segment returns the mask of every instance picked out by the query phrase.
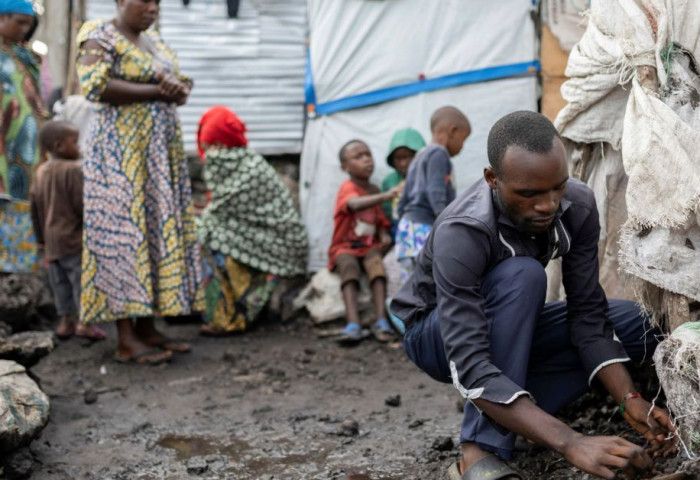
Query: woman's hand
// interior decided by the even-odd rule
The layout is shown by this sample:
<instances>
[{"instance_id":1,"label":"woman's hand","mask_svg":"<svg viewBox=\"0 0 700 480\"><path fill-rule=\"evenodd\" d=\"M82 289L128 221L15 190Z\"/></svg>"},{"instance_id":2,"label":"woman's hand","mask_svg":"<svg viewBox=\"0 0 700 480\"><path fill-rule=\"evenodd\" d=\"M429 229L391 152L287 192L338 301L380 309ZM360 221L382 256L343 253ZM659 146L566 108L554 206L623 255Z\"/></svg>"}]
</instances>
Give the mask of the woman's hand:
<instances>
[{"instance_id":1,"label":"woman's hand","mask_svg":"<svg viewBox=\"0 0 700 480\"><path fill-rule=\"evenodd\" d=\"M190 86L182 82L173 74L167 74L163 76L158 85L158 89L165 101L173 102L182 105L186 102L190 92Z\"/></svg>"}]
</instances>

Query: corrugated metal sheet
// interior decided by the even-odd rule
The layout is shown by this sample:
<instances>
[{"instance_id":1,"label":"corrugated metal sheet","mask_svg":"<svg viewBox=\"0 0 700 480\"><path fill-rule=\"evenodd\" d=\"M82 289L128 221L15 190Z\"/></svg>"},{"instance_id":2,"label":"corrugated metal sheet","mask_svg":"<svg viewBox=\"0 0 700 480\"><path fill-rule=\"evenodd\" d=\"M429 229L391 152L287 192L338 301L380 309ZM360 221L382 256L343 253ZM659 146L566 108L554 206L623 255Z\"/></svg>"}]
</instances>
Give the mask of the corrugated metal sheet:
<instances>
[{"instance_id":1,"label":"corrugated metal sheet","mask_svg":"<svg viewBox=\"0 0 700 480\"><path fill-rule=\"evenodd\" d=\"M306 61L305 51L307 26L306 0L242 0L238 19L227 19L225 0L192 0L187 8L178 0L161 0L160 33L178 54L181 70L196 82L188 103L179 109L183 126L186 147L188 151L196 151L195 140L197 123L202 113L210 106L219 104L230 107L248 124L251 146L264 154L301 153L304 116L304 76ZM115 13L115 0L87 0L87 18L112 18Z\"/></svg>"}]
</instances>

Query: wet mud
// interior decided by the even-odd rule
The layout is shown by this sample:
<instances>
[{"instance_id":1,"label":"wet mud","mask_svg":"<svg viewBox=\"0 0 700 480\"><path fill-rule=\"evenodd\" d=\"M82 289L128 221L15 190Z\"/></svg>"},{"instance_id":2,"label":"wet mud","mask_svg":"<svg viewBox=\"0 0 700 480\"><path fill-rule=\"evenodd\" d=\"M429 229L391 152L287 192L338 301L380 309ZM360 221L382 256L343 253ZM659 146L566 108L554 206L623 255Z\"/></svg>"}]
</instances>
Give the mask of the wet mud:
<instances>
[{"instance_id":1,"label":"wet mud","mask_svg":"<svg viewBox=\"0 0 700 480\"><path fill-rule=\"evenodd\" d=\"M270 322L245 335L226 338L198 337L198 325L163 326L169 335L193 341L193 353L176 356L170 364L153 367L116 364L112 359L116 335L108 325L109 341L94 343L76 339L65 342L32 369L52 401L50 422L42 435L29 446L34 462L32 480L88 479L142 480L191 478L256 480L305 479L389 480L410 479L442 479L451 462L457 459L461 396L451 386L433 382L408 361L402 349L368 340L353 348L342 348L327 339L319 339L308 321L301 319L286 325ZM533 479L587 478L557 455L528 447L517 455L515 463ZM574 417L580 430L608 433L626 428L608 411L601 415L595 398L580 402L564 414Z\"/></svg>"}]
</instances>

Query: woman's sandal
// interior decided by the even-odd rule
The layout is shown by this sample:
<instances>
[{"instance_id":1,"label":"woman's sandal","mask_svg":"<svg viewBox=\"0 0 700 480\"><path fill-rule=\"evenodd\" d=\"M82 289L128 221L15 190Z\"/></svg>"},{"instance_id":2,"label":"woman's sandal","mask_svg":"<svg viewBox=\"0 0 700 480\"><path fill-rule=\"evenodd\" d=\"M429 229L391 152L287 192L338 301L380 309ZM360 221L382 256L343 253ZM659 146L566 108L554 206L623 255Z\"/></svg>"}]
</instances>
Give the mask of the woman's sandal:
<instances>
[{"instance_id":1,"label":"woman's sandal","mask_svg":"<svg viewBox=\"0 0 700 480\"><path fill-rule=\"evenodd\" d=\"M156 346L166 351L177 353L189 353L191 350L191 346L189 343L179 340L170 338L166 338L159 342Z\"/></svg>"},{"instance_id":2,"label":"woman's sandal","mask_svg":"<svg viewBox=\"0 0 700 480\"><path fill-rule=\"evenodd\" d=\"M170 360L172 356L172 352L165 350L153 349L125 358L119 357L116 353L113 358L116 362L124 364L146 365L150 365L152 366L161 364Z\"/></svg>"},{"instance_id":3,"label":"woman's sandal","mask_svg":"<svg viewBox=\"0 0 700 480\"><path fill-rule=\"evenodd\" d=\"M500 480L512 477L516 477L522 480L525 478L514 470L504 462L494 455L487 455L475 463L464 473L460 473L459 462L452 464L448 470L448 480Z\"/></svg>"},{"instance_id":4,"label":"woman's sandal","mask_svg":"<svg viewBox=\"0 0 700 480\"><path fill-rule=\"evenodd\" d=\"M386 343L395 340L396 336L394 331L388 321L384 318L379 318L371 327L370 329L372 333L376 340L382 343Z\"/></svg>"}]
</instances>

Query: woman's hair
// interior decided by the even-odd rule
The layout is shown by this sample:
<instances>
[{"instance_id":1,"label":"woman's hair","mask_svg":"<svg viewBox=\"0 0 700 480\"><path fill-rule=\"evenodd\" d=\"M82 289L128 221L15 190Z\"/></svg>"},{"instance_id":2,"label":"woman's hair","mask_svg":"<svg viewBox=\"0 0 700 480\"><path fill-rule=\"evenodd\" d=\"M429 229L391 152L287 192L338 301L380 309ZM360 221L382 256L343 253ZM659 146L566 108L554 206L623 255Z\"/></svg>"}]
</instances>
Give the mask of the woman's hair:
<instances>
[{"instance_id":1,"label":"woman's hair","mask_svg":"<svg viewBox=\"0 0 700 480\"><path fill-rule=\"evenodd\" d=\"M32 18L32 24L24 39L24 42L28 42L32 37L36 31L38 27L39 23L38 15L34 15Z\"/></svg>"}]
</instances>

